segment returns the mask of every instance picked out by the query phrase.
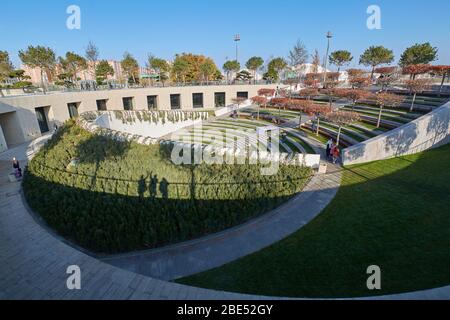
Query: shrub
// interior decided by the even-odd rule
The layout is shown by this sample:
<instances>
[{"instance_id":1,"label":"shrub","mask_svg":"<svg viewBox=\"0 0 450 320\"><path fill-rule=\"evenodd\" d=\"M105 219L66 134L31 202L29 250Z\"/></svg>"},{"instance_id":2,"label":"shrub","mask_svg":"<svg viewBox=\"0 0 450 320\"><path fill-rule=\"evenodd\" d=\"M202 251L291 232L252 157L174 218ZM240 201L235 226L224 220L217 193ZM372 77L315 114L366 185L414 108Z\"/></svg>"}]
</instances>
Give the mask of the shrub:
<instances>
[{"instance_id":1,"label":"shrub","mask_svg":"<svg viewBox=\"0 0 450 320\"><path fill-rule=\"evenodd\" d=\"M168 150L158 145L149 146L126 142L117 141L107 137L91 134L70 121L59 129L55 135L37 154L27 167L23 183L25 196L30 206L44 218L49 225L62 235L82 246L94 251L112 253L154 247L190 239L237 225L275 207L301 191L311 173L311 169L292 166L281 166L278 174L271 176L260 176L260 165L216 165L176 166L167 158Z\"/></svg>"}]
</instances>

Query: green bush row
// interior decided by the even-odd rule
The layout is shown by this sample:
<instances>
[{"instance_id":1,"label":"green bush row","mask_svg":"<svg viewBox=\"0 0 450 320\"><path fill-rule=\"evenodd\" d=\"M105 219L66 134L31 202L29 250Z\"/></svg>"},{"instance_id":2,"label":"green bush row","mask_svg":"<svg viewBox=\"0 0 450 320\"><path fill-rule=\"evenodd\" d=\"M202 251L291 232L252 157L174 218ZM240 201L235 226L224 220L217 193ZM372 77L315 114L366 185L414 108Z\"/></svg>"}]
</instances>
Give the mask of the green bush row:
<instances>
[{"instance_id":1,"label":"green bush row","mask_svg":"<svg viewBox=\"0 0 450 320\"><path fill-rule=\"evenodd\" d=\"M158 145L147 146L117 141L90 133L78 127L71 121L59 129L55 135L28 165L23 182L25 196L30 206L44 218L49 225L62 235L91 251L112 253L153 247L183 241L221 230L241 223L277 206L293 195L301 191L311 174L311 169L292 166L282 166L275 176L261 176L259 165L214 165L178 166L173 164L167 156L170 151Z\"/></svg>"}]
</instances>

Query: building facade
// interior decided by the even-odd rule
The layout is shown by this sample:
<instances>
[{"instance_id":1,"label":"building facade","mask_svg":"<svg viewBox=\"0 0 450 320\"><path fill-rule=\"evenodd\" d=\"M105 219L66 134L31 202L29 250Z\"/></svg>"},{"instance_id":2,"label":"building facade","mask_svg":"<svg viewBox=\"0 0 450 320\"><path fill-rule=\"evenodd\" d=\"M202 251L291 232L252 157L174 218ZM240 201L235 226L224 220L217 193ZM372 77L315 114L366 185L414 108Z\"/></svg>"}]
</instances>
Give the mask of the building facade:
<instances>
[{"instance_id":1,"label":"building facade","mask_svg":"<svg viewBox=\"0 0 450 320\"><path fill-rule=\"evenodd\" d=\"M5 142L6 148L34 139L52 130L70 118L72 118L85 111L104 110L194 110L202 109L213 110L233 104L233 98L239 97L248 99L257 95L257 91L262 88L271 88L275 89L278 85L238 85L194 86L151 88L125 89L81 92L52 93L45 95L29 95L0 98L0 135Z\"/></svg>"}]
</instances>

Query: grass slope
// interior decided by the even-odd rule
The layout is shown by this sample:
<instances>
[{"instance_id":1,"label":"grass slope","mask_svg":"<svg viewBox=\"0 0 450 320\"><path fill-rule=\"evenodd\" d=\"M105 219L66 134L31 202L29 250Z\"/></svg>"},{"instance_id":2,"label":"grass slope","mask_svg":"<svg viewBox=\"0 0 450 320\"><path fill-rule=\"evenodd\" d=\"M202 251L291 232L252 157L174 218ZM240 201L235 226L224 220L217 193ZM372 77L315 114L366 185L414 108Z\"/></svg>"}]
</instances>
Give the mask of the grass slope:
<instances>
[{"instance_id":1,"label":"grass slope","mask_svg":"<svg viewBox=\"0 0 450 320\"><path fill-rule=\"evenodd\" d=\"M291 236L261 251L216 269L179 280L180 283L223 290L266 295L301 297L349 297L396 293L431 288L450 284L450 144L441 148L410 156L348 167L343 174L342 185L333 201L316 219ZM367 267L373 263L381 267L382 290L374 292L366 289Z\"/></svg>"}]
</instances>

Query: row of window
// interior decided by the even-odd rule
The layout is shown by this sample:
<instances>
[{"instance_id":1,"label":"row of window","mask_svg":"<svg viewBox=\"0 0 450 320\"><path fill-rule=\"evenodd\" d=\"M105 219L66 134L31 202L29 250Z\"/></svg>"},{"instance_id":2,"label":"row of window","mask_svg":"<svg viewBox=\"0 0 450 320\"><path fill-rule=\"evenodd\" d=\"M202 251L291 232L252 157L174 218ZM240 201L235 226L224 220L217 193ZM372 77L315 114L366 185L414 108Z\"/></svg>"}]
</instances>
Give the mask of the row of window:
<instances>
[{"instance_id":1,"label":"row of window","mask_svg":"<svg viewBox=\"0 0 450 320\"><path fill-rule=\"evenodd\" d=\"M217 108L226 106L226 96L225 92L215 92L214 95L214 101L216 109ZM193 108L204 108L204 102L203 93L192 93L192 102ZM170 94L170 108L174 110L181 109L181 94ZM147 97L147 106L148 110L156 110L158 107L158 95L151 95ZM123 106L124 110L133 110L134 106L133 102L134 98L132 97L122 97ZM97 100L97 108L99 111L103 111L107 110L106 103L107 105L107 100ZM237 97L248 99L248 92L237 92Z\"/></svg>"},{"instance_id":2,"label":"row of window","mask_svg":"<svg viewBox=\"0 0 450 320\"><path fill-rule=\"evenodd\" d=\"M38 107L40 108L35 108L36 116L42 133L49 131L46 114L48 110L46 111L45 107ZM215 92L214 95L215 107L224 107L226 104L226 96L225 92ZM181 94L170 94L170 106L172 110L181 109ZM203 93L193 93L192 96L193 108L203 108L204 104ZM74 118L78 116L78 108L80 104L79 102L67 103L68 111L70 118ZM156 110L158 107L158 95L147 96L147 104L148 110ZM122 100L124 110L133 110L133 97L123 97ZM99 99L101 100L96 100L97 108L100 111L107 111L107 99ZM248 99L248 92L237 92L237 97Z\"/></svg>"}]
</instances>

